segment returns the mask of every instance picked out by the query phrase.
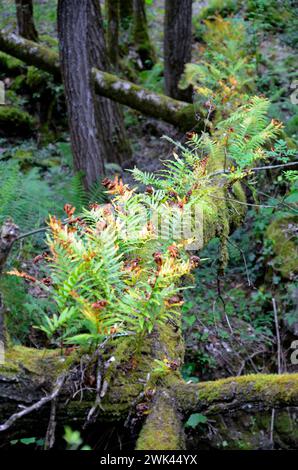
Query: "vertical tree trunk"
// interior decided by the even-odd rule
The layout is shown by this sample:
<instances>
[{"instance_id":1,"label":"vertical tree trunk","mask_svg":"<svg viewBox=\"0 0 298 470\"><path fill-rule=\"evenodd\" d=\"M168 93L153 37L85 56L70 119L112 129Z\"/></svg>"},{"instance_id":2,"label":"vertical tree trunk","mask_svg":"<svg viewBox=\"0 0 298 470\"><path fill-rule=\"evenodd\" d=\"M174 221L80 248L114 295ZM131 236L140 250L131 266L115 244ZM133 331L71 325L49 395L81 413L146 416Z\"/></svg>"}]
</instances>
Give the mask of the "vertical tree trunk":
<instances>
[{"instance_id":1,"label":"vertical tree trunk","mask_svg":"<svg viewBox=\"0 0 298 470\"><path fill-rule=\"evenodd\" d=\"M85 185L87 189L104 174L104 160L121 162L124 156L129 156L129 146L126 140L122 116L118 105L102 97L96 97L91 76L91 66L97 66L101 69L108 70L110 66L105 45L100 5L98 0L74 0L70 2L66 0L58 0L58 31L60 47L60 57L62 74L68 110L68 114L75 169L83 172Z\"/></svg>"},{"instance_id":2,"label":"vertical tree trunk","mask_svg":"<svg viewBox=\"0 0 298 470\"><path fill-rule=\"evenodd\" d=\"M107 24L108 22L107 29L107 42L109 57L112 64L115 70L119 69L118 68L119 54L119 28L120 10L120 6L121 0L106 0L105 4L106 10Z\"/></svg>"},{"instance_id":3,"label":"vertical tree trunk","mask_svg":"<svg viewBox=\"0 0 298 470\"><path fill-rule=\"evenodd\" d=\"M148 26L145 5L145 0L133 0L133 19L134 23L133 28L134 44L142 62L144 68L151 69L156 59L155 52L149 37Z\"/></svg>"},{"instance_id":4,"label":"vertical tree trunk","mask_svg":"<svg viewBox=\"0 0 298 470\"><path fill-rule=\"evenodd\" d=\"M38 41L38 35L37 31L35 27L33 16L33 4L32 0L15 0L18 31L21 36L27 39L34 41Z\"/></svg>"},{"instance_id":5,"label":"vertical tree trunk","mask_svg":"<svg viewBox=\"0 0 298 470\"><path fill-rule=\"evenodd\" d=\"M192 102L192 89L183 90L178 89L178 84L184 69L185 64L191 61L192 29L192 0L165 0L164 42L165 90L167 95L180 100Z\"/></svg>"}]
</instances>

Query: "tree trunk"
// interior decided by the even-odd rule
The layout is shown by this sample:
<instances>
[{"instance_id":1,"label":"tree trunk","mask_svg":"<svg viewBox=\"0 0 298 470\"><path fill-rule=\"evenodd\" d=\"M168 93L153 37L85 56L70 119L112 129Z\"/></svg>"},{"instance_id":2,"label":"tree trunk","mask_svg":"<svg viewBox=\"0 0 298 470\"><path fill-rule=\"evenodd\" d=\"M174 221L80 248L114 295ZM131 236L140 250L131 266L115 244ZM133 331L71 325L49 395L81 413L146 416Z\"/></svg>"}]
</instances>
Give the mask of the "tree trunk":
<instances>
[{"instance_id":1,"label":"tree trunk","mask_svg":"<svg viewBox=\"0 0 298 470\"><path fill-rule=\"evenodd\" d=\"M30 40L34 41L38 41L38 35L37 31L35 27L33 15L33 0L15 0L16 6L16 11L18 30L19 34L23 37Z\"/></svg>"},{"instance_id":2,"label":"tree trunk","mask_svg":"<svg viewBox=\"0 0 298 470\"><path fill-rule=\"evenodd\" d=\"M111 62L115 70L118 70L119 54L119 29L120 9L120 5L119 0L106 0L105 4L107 21L107 44L109 56Z\"/></svg>"},{"instance_id":3,"label":"tree trunk","mask_svg":"<svg viewBox=\"0 0 298 470\"><path fill-rule=\"evenodd\" d=\"M133 0L133 30L134 42L137 51L139 55L144 68L149 70L153 66L156 60L155 52L152 44L150 38L148 28L147 17L146 13L145 0Z\"/></svg>"},{"instance_id":4,"label":"tree trunk","mask_svg":"<svg viewBox=\"0 0 298 470\"><path fill-rule=\"evenodd\" d=\"M164 66L165 86L166 94L176 99L192 102L192 92L191 88L184 90L180 90L178 85L184 70L185 64L191 61L192 31L192 0L165 0L165 7L164 34Z\"/></svg>"},{"instance_id":5,"label":"tree trunk","mask_svg":"<svg viewBox=\"0 0 298 470\"><path fill-rule=\"evenodd\" d=\"M204 112L185 102L175 100L164 95L158 94L110 74L93 68L93 78L95 82L95 91L100 95L130 107L142 113L155 118L163 120L179 128L184 131L189 130L195 127L199 130L204 127ZM13 33L7 33L2 31L0 34L0 50L22 60L28 64L38 67L54 75L57 81L61 81L61 75L58 55L50 49L19 37Z\"/></svg>"},{"instance_id":6,"label":"tree trunk","mask_svg":"<svg viewBox=\"0 0 298 470\"><path fill-rule=\"evenodd\" d=\"M107 69L109 64L104 41L101 13L97 0L88 0L84 2L75 0L71 3L65 0L59 0L58 5L58 31L59 37L61 66L67 104L69 123L75 168L84 174L84 181L87 189L104 175L104 160L111 160L121 163L123 156L129 154L129 148L125 136L123 124L119 109L115 104L103 98L96 99L91 74L91 67L95 64Z\"/></svg>"}]
</instances>

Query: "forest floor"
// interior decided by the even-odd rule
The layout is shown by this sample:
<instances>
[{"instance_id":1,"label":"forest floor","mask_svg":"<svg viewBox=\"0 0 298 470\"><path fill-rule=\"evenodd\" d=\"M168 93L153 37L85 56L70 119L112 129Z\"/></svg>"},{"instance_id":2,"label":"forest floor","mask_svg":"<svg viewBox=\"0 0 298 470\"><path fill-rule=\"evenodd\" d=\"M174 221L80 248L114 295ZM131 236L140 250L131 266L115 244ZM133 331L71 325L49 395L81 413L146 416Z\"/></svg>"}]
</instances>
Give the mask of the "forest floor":
<instances>
[{"instance_id":1,"label":"forest floor","mask_svg":"<svg viewBox=\"0 0 298 470\"><path fill-rule=\"evenodd\" d=\"M266 231L278 209L279 194L284 194L285 186L268 174L271 185L262 178L258 184L268 196L258 195L261 203L271 207L249 209L245 225L233 234L229 247L230 261L224 278L218 276L217 263L219 244L217 239L201 254L208 259L196 275L195 288L186 293L184 307L184 327L187 351L183 372L186 379L196 381L254 372L276 372L276 332L272 304L273 295L277 298L278 303L283 352L283 370L291 371L296 368L289 363L291 341L293 340L297 319L298 297L297 276L285 277L273 267L274 254L266 236ZM16 222L25 230L39 225L49 210L61 215L64 201L79 206L85 204L84 196L70 169L71 154L65 122L65 112L60 90L50 83L48 87L37 78L34 94L27 83L24 93L17 90L23 74L11 75L0 67L0 78L6 81L8 100L15 106L20 106L34 113L38 119L48 95L55 98L55 108L51 120L58 118L54 125L41 125L38 132L26 139L3 136L0 141L0 159L12 168L9 176L0 165L0 176L16 186L20 181L12 176L16 170L15 162L26 177L22 178L23 202L17 203L13 188L11 197L0 209L0 220L13 213ZM289 122L286 129L292 138L297 137L297 108L290 103L291 85L295 79L295 47L292 30L279 30L271 26L269 16L262 22L257 14L248 27L253 38L256 23L258 28L258 90L272 99L271 116ZM184 136L172 127L153 119L146 118L133 111L125 109L125 120L133 151L133 157L125 162L124 168L132 168L136 165L147 172L160 170L162 160L170 157L173 146L161 138L164 134L183 143ZM41 295L29 289L17 280L7 279L0 281L6 303L12 313L13 321L9 324L11 337L16 341L39 346L39 340L31 326L42 311L48 308L48 300ZM157 46L159 61L151 71L136 71L138 82L147 87L162 91L162 21L157 19L163 17L163 1L157 1L148 9L153 41ZM37 27L40 33L55 39L55 1L36 0L35 12ZM32 258L43 248L43 240L25 242L10 260L11 265L19 265L36 274ZM200 60L203 45L200 33L202 21L198 16L207 2L194 2L195 27L193 49L193 60ZM15 22L12 3L4 0L0 7L0 14L4 27L11 27ZM131 175L116 167L128 183L132 181ZM243 19L241 8L234 14ZM116 168L112 166L107 169L112 175ZM255 202L248 190L249 203Z\"/></svg>"}]
</instances>

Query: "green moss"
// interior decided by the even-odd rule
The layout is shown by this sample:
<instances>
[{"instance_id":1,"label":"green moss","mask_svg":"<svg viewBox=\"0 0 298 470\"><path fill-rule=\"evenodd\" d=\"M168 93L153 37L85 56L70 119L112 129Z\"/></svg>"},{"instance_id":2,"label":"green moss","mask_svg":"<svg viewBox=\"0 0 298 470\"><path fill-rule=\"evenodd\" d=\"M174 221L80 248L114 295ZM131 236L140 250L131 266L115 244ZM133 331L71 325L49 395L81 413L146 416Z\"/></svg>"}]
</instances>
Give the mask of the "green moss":
<instances>
[{"instance_id":1,"label":"green moss","mask_svg":"<svg viewBox=\"0 0 298 470\"><path fill-rule=\"evenodd\" d=\"M44 87L48 82L52 80L51 76L47 73L35 67L31 66L28 69L27 73L26 82L29 87L36 92L37 91L42 87Z\"/></svg>"},{"instance_id":2,"label":"green moss","mask_svg":"<svg viewBox=\"0 0 298 470\"><path fill-rule=\"evenodd\" d=\"M39 36L39 40L46 46L50 46L54 50L58 51L59 43L57 39L55 37L45 34Z\"/></svg>"},{"instance_id":3,"label":"green moss","mask_svg":"<svg viewBox=\"0 0 298 470\"><path fill-rule=\"evenodd\" d=\"M23 72L25 67L23 62L9 55L2 52L0 52L0 72L5 72L13 75L17 75Z\"/></svg>"},{"instance_id":4,"label":"green moss","mask_svg":"<svg viewBox=\"0 0 298 470\"><path fill-rule=\"evenodd\" d=\"M61 360L58 359L60 354L59 350L40 350L33 348L29 348L21 346L15 346L8 349L5 353L5 363L0 366L0 375L9 376L17 373L24 369L41 376L54 377L64 370L69 364L69 358L66 362L61 356Z\"/></svg>"},{"instance_id":5,"label":"green moss","mask_svg":"<svg viewBox=\"0 0 298 470\"><path fill-rule=\"evenodd\" d=\"M179 450L183 449L183 445L180 418L175 410L175 405L164 391L164 396L162 393L155 402L153 409L149 415L140 433L137 443L136 450Z\"/></svg>"},{"instance_id":6,"label":"green moss","mask_svg":"<svg viewBox=\"0 0 298 470\"><path fill-rule=\"evenodd\" d=\"M33 133L36 123L33 117L26 112L18 108L11 106L0 106L0 134L8 136L13 136L17 135L24 136L30 135Z\"/></svg>"},{"instance_id":7,"label":"green moss","mask_svg":"<svg viewBox=\"0 0 298 470\"><path fill-rule=\"evenodd\" d=\"M23 90L23 89L26 84L26 75L22 74L20 75L18 75L13 81L10 87L10 89L14 91L15 92L19 92Z\"/></svg>"},{"instance_id":8,"label":"green moss","mask_svg":"<svg viewBox=\"0 0 298 470\"><path fill-rule=\"evenodd\" d=\"M238 390L238 393L245 394L248 400L255 397L257 394L262 395L263 399L268 393L268 398L274 395L276 399L281 398L286 402L290 402L293 397L297 397L298 393L298 374L269 375L265 374L250 374L252 375L243 376L235 378L233 377L227 379L223 379L212 382L203 383L198 385L199 393L199 400L211 402L224 397L226 393L230 392L232 383L234 383Z\"/></svg>"},{"instance_id":9,"label":"green moss","mask_svg":"<svg viewBox=\"0 0 298 470\"><path fill-rule=\"evenodd\" d=\"M298 255L297 236L295 236L295 226L297 228L298 216L288 216L273 221L269 226L266 233L267 237L272 243L275 256L272 263L274 269L278 271L286 278L292 278L298 270L297 259L298 261Z\"/></svg>"}]
</instances>

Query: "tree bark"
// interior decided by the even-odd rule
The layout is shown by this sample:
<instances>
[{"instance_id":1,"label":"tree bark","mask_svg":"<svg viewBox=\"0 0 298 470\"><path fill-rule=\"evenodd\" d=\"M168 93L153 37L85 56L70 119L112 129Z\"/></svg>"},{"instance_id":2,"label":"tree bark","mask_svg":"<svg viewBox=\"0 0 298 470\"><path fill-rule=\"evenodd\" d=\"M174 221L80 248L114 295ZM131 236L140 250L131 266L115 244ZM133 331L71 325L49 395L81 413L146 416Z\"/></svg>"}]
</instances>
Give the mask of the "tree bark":
<instances>
[{"instance_id":1,"label":"tree bark","mask_svg":"<svg viewBox=\"0 0 298 470\"><path fill-rule=\"evenodd\" d=\"M105 44L99 3L95 0L88 0L84 2L77 0L71 3L65 0L60 0L58 4L58 29L60 48L60 59L68 112L69 125L74 158L75 169L83 173L86 189L90 188L94 182L100 179L104 173L104 162L108 160L120 163L125 156L129 156L129 147L125 135L124 126L118 105L103 98L96 99L91 74L91 65L98 65L105 69L109 68L109 64Z\"/></svg>"},{"instance_id":2,"label":"tree bark","mask_svg":"<svg viewBox=\"0 0 298 470\"><path fill-rule=\"evenodd\" d=\"M147 17L146 13L145 0L133 0L133 30L134 42L137 51L139 55L144 68L149 70L153 66L156 60L155 52L149 36Z\"/></svg>"},{"instance_id":3,"label":"tree bark","mask_svg":"<svg viewBox=\"0 0 298 470\"><path fill-rule=\"evenodd\" d=\"M158 94L110 74L93 68L93 78L95 81L95 91L100 95L130 107L142 113L155 118L163 120L179 128L184 131L194 128L201 129L204 127L204 112L185 102L172 99L164 95ZM0 35L0 50L22 60L29 65L33 65L50 73L55 77L57 81L61 81L61 75L58 55L50 49L20 37L12 33L7 33L1 30Z\"/></svg>"},{"instance_id":4,"label":"tree bark","mask_svg":"<svg viewBox=\"0 0 298 470\"><path fill-rule=\"evenodd\" d=\"M33 13L33 0L15 0L18 31L21 36L27 39L34 41L38 41L38 33L35 26L34 22Z\"/></svg>"},{"instance_id":5,"label":"tree bark","mask_svg":"<svg viewBox=\"0 0 298 470\"><path fill-rule=\"evenodd\" d=\"M191 61L192 31L192 0L165 0L165 7L164 32L164 66L165 88L167 95L180 100L192 102L192 88L184 90L179 89L179 82L184 71L185 64Z\"/></svg>"},{"instance_id":6,"label":"tree bark","mask_svg":"<svg viewBox=\"0 0 298 470\"><path fill-rule=\"evenodd\" d=\"M119 0L106 0L105 5L107 21L107 46L110 60L115 70L118 70L119 54L119 31L120 9L120 4Z\"/></svg>"}]
</instances>

